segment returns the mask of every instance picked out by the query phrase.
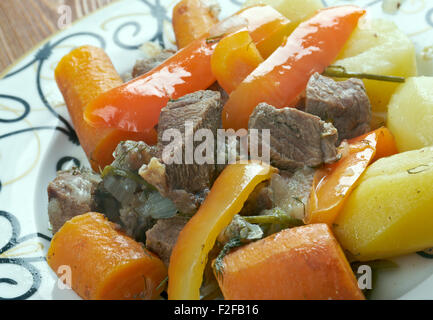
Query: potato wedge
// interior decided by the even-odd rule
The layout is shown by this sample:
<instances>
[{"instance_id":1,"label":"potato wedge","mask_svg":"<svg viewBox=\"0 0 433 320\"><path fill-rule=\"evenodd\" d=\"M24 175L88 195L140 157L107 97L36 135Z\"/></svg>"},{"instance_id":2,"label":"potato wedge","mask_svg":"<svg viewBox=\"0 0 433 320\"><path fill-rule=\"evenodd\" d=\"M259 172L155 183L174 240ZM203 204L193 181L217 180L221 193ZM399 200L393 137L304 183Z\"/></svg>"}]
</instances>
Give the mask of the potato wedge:
<instances>
[{"instance_id":1,"label":"potato wedge","mask_svg":"<svg viewBox=\"0 0 433 320\"><path fill-rule=\"evenodd\" d=\"M391 99L388 109L388 127L392 132L396 140L397 146L400 152L404 151L413 150L433 145L433 77L415 77L407 80L405 84L401 85Z\"/></svg>"},{"instance_id":2,"label":"potato wedge","mask_svg":"<svg viewBox=\"0 0 433 320\"><path fill-rule=\"evenodd\" d=\"M405 77L415 76L417 73L415 49L413 44L409 39L393 22L384 20L376 19L368 20L363 18L355 30L351 37L333 64L345 67L347 71L368 73L373 74L398 76ZM364 80L365 86L372 105L373 112L386 112L390 98L397 88L398 84L389 82L370 80Z\"/></svg>"},{"instance_id":3,"label":"potato wedge","mask_svg":"<svg viewBox=\"0 0 433 320\"><path fill-rule=\"evenodd\" d=\"M419 150L411 151L380 159L370 166L361 178L357 187L347 200L343 209L334 223L334 231L336 236L343 248L350 252L355 260L363 261L377 259L382 259L410 253L433 246L433 194L432 190L433 172L433 147L428 147Z\"/></svg>"},{"instance_id":4,"label":"potato wedge","mask_svg":"<svg viewBox=\"0 0 433 320\"><path fill-rule=\"evenodd\" d=\"M244 7L260 4L266 4L271 6L282 14L292 22L290 28L292 32L302 21L303 21L310 17L314 14L316 10L323 8L322 0L248 0L244 2Z\"/></svg>"}]
</instances>

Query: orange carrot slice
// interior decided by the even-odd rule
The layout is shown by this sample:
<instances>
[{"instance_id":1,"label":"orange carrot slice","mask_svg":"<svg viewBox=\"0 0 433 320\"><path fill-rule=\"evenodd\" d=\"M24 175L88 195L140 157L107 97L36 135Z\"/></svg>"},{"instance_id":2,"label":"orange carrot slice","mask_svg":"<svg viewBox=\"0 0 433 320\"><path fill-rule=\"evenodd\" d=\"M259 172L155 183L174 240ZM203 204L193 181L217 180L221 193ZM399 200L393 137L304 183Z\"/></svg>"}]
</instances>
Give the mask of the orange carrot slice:
<instances>
[{"instance_id":1,"label":"orange carrot slice","mask_svg":"<svg viewBox=\"0 0 433 320\"><path fill-rule=\"evenodd\" d=\"M114 224L110 222L101 214L92 212L72 218L54 235L47 256L47 262L54 271L65 270L62 266L70 267L71 288L84 299L99 300L156 299L163 289L158 287L167 275L167 270L162 261L154 254L144 249L142 245L116 229Z\"/></svg>"},{"instance_id":2,"label":"orange carrot slice","mask_svg":"<svg viewBox=\"0 0 433 320\"><path fill-rule=\"evenodd\" d=\"M225 299L232 300L236 299L261 300L296 300L341 299L360 300L364 298L349 264L342 250L326 224L313 224L284 230L268 237L240 248L226 256L223 261L223 274L217 278Z\"/></svg>"},{"instance_id":3,"label":"orange carrot slice","mask_svg":"<svg viewBox=\"0 0 433 320\"><path fill-rule=\"evenodd\" d=\"M95 171L109 164L113 161L112 153L119 142L123 140L143 140L150 144L156 143L156 133L153 128L143 132L137 133L105 128L96 128L92 127L85 122L83 118L83 113L86 105L102 93L118 86L122 84L122 80L116 71L110 59L106 54L103 49L91 46L82 46L72 51L61 59L56 68L55 73L56 82L64 98L73 124L78 136L80 142L92 166Z\"/></svg>"},{"instance_id":4,"label":"orange carrot slice","mask_svg":"<svg viewBox=\"0 0 433 320\"><path fill-rule=\"evenodd\" d=\"M218 18L214 13L211 6L204 0L181 0L173 9L173 15L172 20L173 28L176 38L176 42L179 49L184 47L204 34L208 32L211 27L218 22Z\"/></svg>"}]
</instances>

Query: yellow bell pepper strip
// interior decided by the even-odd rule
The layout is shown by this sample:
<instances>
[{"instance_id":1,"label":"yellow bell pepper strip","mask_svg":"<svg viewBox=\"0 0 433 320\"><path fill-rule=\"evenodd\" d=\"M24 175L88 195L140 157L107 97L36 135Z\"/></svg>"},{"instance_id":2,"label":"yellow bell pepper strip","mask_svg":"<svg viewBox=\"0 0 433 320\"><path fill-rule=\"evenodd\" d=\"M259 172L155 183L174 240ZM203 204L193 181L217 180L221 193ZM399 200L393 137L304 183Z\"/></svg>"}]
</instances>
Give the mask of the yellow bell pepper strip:
<instances>
[{"instance_id":1,"label":"yellow bell pepper strip","mask_svg":"<svg viewBox=\"0 0 433 320\"><path fill-rule=\"evenodd\" d=\"M182 0L173 8L172 23L176 39L177 47L180 49L186 46L206 33L212 26L218 22L218 19L210 3L206 3L206 0Z\"/></svg>"},{"instance_id":2,"label":"yellow bell pepper strip","mask_svg":"<svg viewBox=\"0 0 433 320\"><path fill-rule=\"evenodd\" d=\"M319 10L313 17L300 24L280 47L273 52L271 56L256 68L232 93L224 108L223 115L223 124L226 129L231 128L236 129L247 128L249 116L257 105L263 101L279 108L287 107L295 104L312 74L316 72L322 73L335 59L356 26L360 17L366 12L358 6L346 5Z\"/></svg>"},{"instance_id":3,"label":"yellow bell pepper strip","mask_svg":"<svg viewBox=\"0 0 433 320\"><path fill-rule=\"evenodd\" d=\"M126 131L141 132L154 127L158 122L160 111L170 99L175 99L196 91L206 89L217 80L211 71L211 57L219 39L206 35L189 44L159 66L151 71L126 83L100 95L88 104L84 113L84 120L93 127L103 128L107 127L121 129ZM266 46L268 39L265 32L271 27L276 27L283 22L281 14L271 8L260 6L261 10L267 13L266 15L258 15L256 7L248 8L235 15L238 19L234 19L237 25L236 30L246 25L253 40L262 46ZM221 32L226 33L227 21L219 23ZM272 37L273 33L268 34Z\"/></svg>"},{"instance_id":4,"label":"yellow bell pepper strip","mask_svg":"<svg viewBox=\"0 0 433 320\"><path fill-rule=\"evenodd\" d=\"M398 153L394 138L391 133L387 128L383 127L359 137L349 140L347 154L335 163L326 165L321 169L317 170L314 177L309 203L304 221L306 223L326 223L330 226L334 222L343 206L344 202L355 186L358 180L362 174L371 163L382 157L386 157Z\"/></svg>"},{"instance_id":5,"label":"yellow bell pepper strip","mask_svg":"<svg viewBox=\"0 0 433 320\"><path fill-rule=\"evenodd\" d=\"M211 58L211 63L212 71L221 87L229 94L264 60L254 44L252 39L247 29L243 29L225 37L219 41Z\"/></svg>"},{"instance_id":6,"label":"yellow bell pepper strip","mask_svg":"<svg viewBox=\"0 0 433 320\"><path fill-rule=\"evenodd\" d=\"M239 163L228 165L219 176L212 187L210 192L199 209L180 233L176 244L172 252L169 265L168 298L172 300L191 300L200 298L199 290L202 282L204 269L207 262L208 253L213 247L219 233L230 223L233 218L242 208L249 195L259 183L270 178L275 169L268 165L252 161L246 163Z\"/></svg>"}]
</instances>

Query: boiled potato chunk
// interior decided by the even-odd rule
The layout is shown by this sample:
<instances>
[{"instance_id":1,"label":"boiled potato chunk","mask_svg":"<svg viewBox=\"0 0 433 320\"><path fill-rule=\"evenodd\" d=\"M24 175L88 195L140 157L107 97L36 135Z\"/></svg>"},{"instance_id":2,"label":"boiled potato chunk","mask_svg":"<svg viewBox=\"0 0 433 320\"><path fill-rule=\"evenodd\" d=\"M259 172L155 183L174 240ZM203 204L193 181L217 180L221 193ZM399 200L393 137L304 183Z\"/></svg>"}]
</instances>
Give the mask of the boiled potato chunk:
<instances>
[{"instance_id":1,"label":"boiled potato chunk","mask_svg":"<svg viewBox=\"0 0 433 320\"><path fill-rule=\"evenodd\" d=\"M401 85L391 99L388 109L388 127L392 132L396 140L397 146L400 152L405 151L418 149L424 147L433 145L433 77L415 77L407 80L405 84Z\"/></svg>"},{"instance_id":2,"label":"boiled potato chunk","mask_svg":"<svg viewBox=\"0 0 433 320\"><path fill-rule=\"evenodd\" d=\"M244 2L244 7L260 4L266 4L271 6L282 14L289 19L292 23L291 29L293 30L303 21L310 17L319 9L323 8L322 0L248 0Z\"/></svg>"},{"instance_id":3,"label":"boiled potato chunk","mask_svg":"<svg viewBox=\"0 0 433 320\"><path fill-rule=\"evenodd\" d=\"M356 188L349 197L345 205L334 224L334 232L343 248L349 252L356 260L363 261L393 257L418 251L433 246L433 146L422 149L398 154L377 161L367 169Z\"/></svg>"},{"instance_id":4,"label":"boiled potato chunk","mask_svg":"<svg viewBox=\"0 0 433 320\"><path fill-rule=\"evenodd\" d=\"M376 19L368 20L365 18L360 21L358 26L333 64L345 67L348 71L384 75L402 76L403 77L415 76L417 73L415 49L413 44L409 39L393 22L384 20ZM391 96L397 88L398 84L388 82L371 80L364 81L372 106L373 112L385 112Z\"/></svg>"}]
</instances>

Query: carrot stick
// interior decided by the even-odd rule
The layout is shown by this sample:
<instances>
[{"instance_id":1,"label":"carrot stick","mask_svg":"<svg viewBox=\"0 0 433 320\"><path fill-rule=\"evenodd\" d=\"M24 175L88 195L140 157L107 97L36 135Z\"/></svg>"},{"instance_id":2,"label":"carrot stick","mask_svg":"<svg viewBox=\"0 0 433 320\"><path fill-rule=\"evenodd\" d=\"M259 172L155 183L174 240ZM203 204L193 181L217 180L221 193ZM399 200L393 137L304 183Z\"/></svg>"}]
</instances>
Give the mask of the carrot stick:
<instances>
[{"instance_id":1,"label":"carrot stick","mask_svg":"<svg viewBox=\"0 0 433 320\"><path fill-rule=\"evenodd\" d=\"M158 287L167 275L167 271L162 261L152 253L143 248L143 246L116 229L114 224L108 221L101 213L87 213L73 218L67 222L53 237L47 256L47 262L54 271L65 270L65 266L70 268L71 288L84 299L95 300L156 299L163 289Z\"/></svg>"},{"instance_id":2,"label":"carrot stick","mask_svg":"<svg viewBox=\"0 0 433 320\"><path fill-rule=\"evenodd\" d=\"M181 0L173 9L172 22L178 48L180 49L186 46L204 34L208 32L211 27L219 21L212 9L212 6L208 4L203 0Z\"/></svg>"},{"instance_id":3,"label":"carrot stick","mask_svg":"<svg viewBox=\"0 0 433 320\"><path fill-rule=\"evenodd\" d=\"M77 133L80 142L94 170L97 171L99 168L109 164L113 161L112 153L119 142L123 140L143 140L152 145L156 142L156 132L152 129L140 134L105 128L95 128L88 125L83 118L83 113L86 105L100 94L122 84L122 80L116 71L110 59L106 54L103 49L91 46L82 46L72 51L64 57L58 64L55 71L55 76L57 84L64 98L73 124Z\"/></svg>"},{"instance_id":4,"label":"carrot stick","mask_svg":"<svg viewBox=\"0 0 433 320\"><path fill-rule=\"evenodd\" d=\"M358 287L356 279L343 252L328 226L324 224L315 224L287 229L263 239L240 248L229 254L223 259L223 271L221 277L215 272L222 292L226 300L296 300L341 299L360 300L365 298Z\"/></svg>"}]
</instances>

